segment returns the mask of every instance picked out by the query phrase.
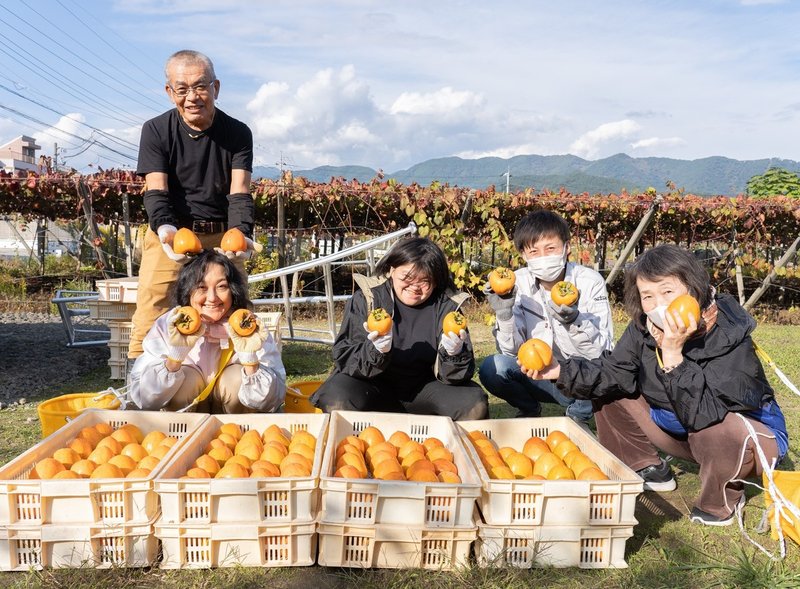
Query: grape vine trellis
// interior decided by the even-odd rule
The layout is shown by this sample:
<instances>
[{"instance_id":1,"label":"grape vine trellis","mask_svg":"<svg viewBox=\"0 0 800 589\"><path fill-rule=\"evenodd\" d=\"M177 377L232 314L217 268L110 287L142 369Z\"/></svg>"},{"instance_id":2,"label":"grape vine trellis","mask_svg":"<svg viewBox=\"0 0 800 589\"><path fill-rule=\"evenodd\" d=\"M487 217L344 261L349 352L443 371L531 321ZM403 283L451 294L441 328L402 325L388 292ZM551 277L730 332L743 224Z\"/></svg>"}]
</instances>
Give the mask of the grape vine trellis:
<instances>
[{"instance_id":1,"label":"grape vine trellis","mask_svg":"<svg viewBox=\"0 0 800 589\"><path fill-rule=\"evenodd\" d=\"M428 186L404 185L379 177L367 182L332 178L328 183L318 183L286 173L280 180L261 180L251 186L256 203L256 225L264 230L276 227L276 199L280 195L285 205L287 230L302 227L357 234L383 233L406 225L412 220L418 225L420 234L436 240L445 250L458 286L476 288L491 264L517 263L510 234L519 218L534 208L552 209L566 217L573 227L573 253L581 262L606 268L633 231L654 197L646 194L586 194L528 190L505 195L493 188L474 190L435 183ZM700 197L676 191L665 194L657 216L644 237L642 247L666 241L715 251L713 271L718 282L731 275L736 260L742 264L747 275L757 279L768 273L771 264L800 232L800 200L786 197ZM29 220L39 218L74 220L83 216L78 180L90 188L95 221L102 224L120 216L124 195L129 195L131 222L145 222L141 197L142 181L130 172L113 170L85 176L47 175L18 178L0 172L0 215L17 215ZM784 275L800 277L795 265L785 270Z\"/></svg>"}]
</instances>

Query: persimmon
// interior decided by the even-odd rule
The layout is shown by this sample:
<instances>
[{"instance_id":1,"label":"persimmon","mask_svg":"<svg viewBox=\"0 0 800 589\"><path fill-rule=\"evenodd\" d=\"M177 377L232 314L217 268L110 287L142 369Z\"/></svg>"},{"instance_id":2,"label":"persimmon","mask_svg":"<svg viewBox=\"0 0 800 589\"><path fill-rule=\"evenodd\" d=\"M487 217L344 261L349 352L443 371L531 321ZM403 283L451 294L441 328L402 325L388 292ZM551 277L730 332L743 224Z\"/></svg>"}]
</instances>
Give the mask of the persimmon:
<instances>
[{"instance_id":1,"label":"persimmon","mask_svg":"<svg viewBox=\"0 0 800 589\"><path fill-rule=\"evenodd\" d=\"M357 436L366 443L368 448L383 442L386 441L381 431L377 427L373 426L368 426L361 431Z\"/></svg>"},{"instance_id":2,"label":"persimmon","mask_svg":"<svg viewBox=\"0 0 800 589\"><path fill-rule=\"evenodd\" d=\"M197 236L191 229L185 228L180 228L174 236L172 247L173 251L177 254L197 254L203 251L202 244Z\"/></svg>"},{"instance_id":3,"label":"persimmon","mask_svg":"<svg viewBox=\"0 0 800 589\"><path fill-rule=\"evenodd\" d=\"M504 295L511 292L515 284L516 278L515 273L510 269L503 267L496 268L490 273L488 278L489 284L493 292L498 295Z\"/></svg>"},{"instance_id":4,"label":"persimmon","mask_svg":"<svg viewBox=\"0 0 800 589\"><path fill-rule=\"evenodd\" d=\"M391 330L393 322L391 317L385 309L381 308L376 308L368 313L367 320L367 328L370 332L377 331L380 337L381 336L388 334Z\"/></svg>"},{"instance_id":5,"label":"persimmon","mask_svg":"<svg viewBox=\"0 0 800 589\"><path fill-rule=\"evenodd\" d=\"M174 323L177 330L184 335L191 335L195 333L199 330L201 323L200 313L194 308L190 306L181 306L176 313Z\"/></svg>"},{"instance_id":6,"label":"persimmon","mask_svg":"<svg viewBox=\"0 0 800 589\"><path fill-rule=\"evenodd\" d=\"M338 469L337 469L333 476L337 478L348 478L355 479L362 478L361 473L358 469L350 465L345 465Z\"/></svg>"},{"instance_id":7,"label":"persimmon","mask_svg":"<svg viewBox=\"0 0 800 589\"><path fill-rule=\"evenodd\" d=\"M517 356L522 366L529 370L534 370L539 371L549 366L552 360L552 350L547 343L537 338L531 338L522 344L519 349Z\"/></svg>"},{"instance_id":8,"label":"persimmon","mask_svg":"<svg viewBox=\"0 0 800 589\"><path fill-rule=\"evenodd\" d=\"M591 466L582 470L576 477L576 479L581 480L608 480L608 476L601 470L595 466Z\"/></svg>"},{"instance_id":9,"label":"persimmon","mask_svg":"<svg viewBox=\"0 0 800 589\"><path fill-rule=\"evenodd\" d=\"M690 294L683 294L674 299L667 308L666 312L674 318L674 313L677 312L681 318L685 326L689 326L689 317L693 316L696 323L699 323L701 315L699 304L697 300Z\"/></svg>"},{"instance_id":10,"label":"persimmon","mask_svg":"<svg viewBox=\"0 0 800 589\"><path fill-rule=\"evenodd\" d=\"M88 478L95 479L118 478L125 478L125 475L119 467L110 463L105 463L98 466L91 474Z\"/></svg>"},{"instance_id":11,"label":"persimmon","mask_svg":"<svg viewBox=\"0 0 800 589\"><path fill-rule=\"evenodd\" d=\"M460 330L467 330L467 319L463 314L457 311L454 311L449 313L444 317L442 327L444 334L452 333L459 334Z\"/></svg>"},{"instance_id":12,"label":"persimmon","mask_svg":"<svg viewBox=\"0 0 800 589\"><path fill-rule=\"evenodd\" d=\"M546 442L552 451L554 452L556 447L563 442L569 440L569 437L565 433L557 429L550 432L545 439Z\"/></svg>"},{"instance_id":13,"label":"persimmon","mask_svg":"<svg viewBox=\"0 0 800 589\"><path fill-rule=\"evenodd\" d=\"M440 482L454 484L458 484L462 483L460 476L456 473L451 472L447 471L442 471L436 474Z\"/></svg>"},{"instance_id":14,"label":"persimmon","mask_svg":"<svg viewBox=\"0 0 800 589\"><path fill-rule=\"evenodd\" d=\"M256 316L248 309L238 309L232 313L228 321L229 324L235 333L242 337L247 337L256 331L258 326Z\"/></svg>"},{"instance_id":15,"label":"persimmon","mask_svg":"<svg viewBox=\"0 0 800 589\"><path fill-rule=\"evenodd\" d=\"M579 292L577 288L573 283L566 281L559 281L551 288L551 298L556 305L564 305L571 306L579 299Z\"/></svg>"},{"instance_id":16,"label":"persimmon","mask_svg":"<svg viewBox=\"0 0 800 589\"><path fill-rule=\"evenodd\" d=\"M151 454L160 444L167 436L162 432L157 430L153 430L146 435L142 440L141 445L148 454Z\"/></svg>"},{"instance_id":17,"label":"persimmon","mask_svg":"<svg viewBox=\"0 0 800 589\"><path fill-rule=\"evenodd\" d=\"M237 463L232 463L229 465L223 466L214 476L214 478L248 478L250 474L247 468Z\"/></svg>"},{"instance_id":18,"label":"persimmon","mask_svg":"<svg viewBox=\"0 0 800 589\"><path fill-rule=\"evenodd\" d=\"M237 228L232 228L224 233L220 243L220 247L223 251L230 252L238 252L247 250L247 245L246 238L242 231Z\"/></svg>"},{"instance_id":19,"label":"persimmon","mask_svg":"<svg viewBox=\"0 0 800 589\"><path fill-rule=\"evenodd\" d=\"M60 472L67 470L63 464L57 460L51 457L48 457L36 463L30 474L30 478L39 479L50 479Z\"/></svg>"}]
</instances>

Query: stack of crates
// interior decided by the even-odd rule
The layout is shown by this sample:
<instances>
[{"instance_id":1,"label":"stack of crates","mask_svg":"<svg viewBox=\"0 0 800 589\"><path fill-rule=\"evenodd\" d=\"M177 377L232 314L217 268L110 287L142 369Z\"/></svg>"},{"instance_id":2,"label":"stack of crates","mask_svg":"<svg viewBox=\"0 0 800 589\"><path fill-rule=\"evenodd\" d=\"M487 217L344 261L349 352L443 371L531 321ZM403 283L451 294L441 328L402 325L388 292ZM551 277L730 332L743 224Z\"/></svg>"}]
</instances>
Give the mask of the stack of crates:
<instances>
[{"instance_id":1,"label":"stack of crates","mask_svg":"<svg viewBox=\"0 0 800 589\"><path fill-rule=\"evenodd\" d=\"M132 318L136 308L138 277L102 280L96 282L96 287L99 293L99 300L87 302L91 317L107 321L111 331L109 343L110 357L108 363L111 370L111 380L124 380L126 376L126 369L129 343L132 327Z\"/></svg>"},{"instance_id":2,"label":"stack of crates","mask_svg":"<svg viewBox=\"0 0 800 589\"><path fill-rule=\"evenodd\" d=\"M480 479L466 452L458 432L449 417L419 415L333 411L330 417L330 424L320 479L322 502L318 524L319 544L318 564L326 566L366 568L417 568L448 570L467 564L471 545L478 535L473 511L480 493ZM396 431L403 431L412 439L421 443L430 437L436 437L452 452L462 483L435 483L371 479L348 479L335 477L337 444L348 436L357 435L370 425L378 428L387 440Z\"/></svg>"},{"instance_id":3,"label":"stack of crates","mask_svg":"<svg viewBox=\"0 0 800 589\"><path fill-rule=\"evenodd\" d=\"M154 487L162 505L162 514L155 526L155 535L161 541L163 554L161 568L180 569L243 566L279 567L286 566L307 566L315 563L317 544L316 524L319 506L319 478L329 418L326 414L232 414L210 416L154 481ZM243 433L252 430L262 433L273 424L281 428L287 437L302 429L317 438L311 476L243 478L185 478L186 473L226 423L236 423Z\"/></svg>"},{"instance_id":4,"label":"stack of crates","mask_svg":"<svg viewBox=\"0 0 800 589\"><path fill-rule=\"evenodd\" d=\"M602 446L593 435L567 417L504 419L458 422L460 434L481 479L482 487L478 505L478 536L475 550L478 563L482 566L548 567L623 568L627 566L624 559L625 542L632 536L636 521L634 513L637 498L643 489L643 479ZM480 431L499 448L506 446L521 451L526 441L533 436L544 439L555 430L561 431L604 472L609 480L499 480L490 478L469 437L469 432Z\"/></svg>"},{"instance_id":5,"label":"stack of crates","mask_svg":"<svg viewBox=\"0 0 800 589\"><path fill-rule=\"evenodd\" d=\"M177 455L193 432L209 416L202 414L101 410L89 409L0 469L0 571L27 571L32 569L94 566L99 568L152 566L158 557L158 543L152 531L160 512L158 498L153 489L153 481L173 456ZM145 434L157 430L178 439L147 478L93 479L29 479L32 469L41 460L52 456L56 450L66 447L85 427L93 427L101 422L117 429L126 424L134 424Z\"/></svg>"}]
</instances>

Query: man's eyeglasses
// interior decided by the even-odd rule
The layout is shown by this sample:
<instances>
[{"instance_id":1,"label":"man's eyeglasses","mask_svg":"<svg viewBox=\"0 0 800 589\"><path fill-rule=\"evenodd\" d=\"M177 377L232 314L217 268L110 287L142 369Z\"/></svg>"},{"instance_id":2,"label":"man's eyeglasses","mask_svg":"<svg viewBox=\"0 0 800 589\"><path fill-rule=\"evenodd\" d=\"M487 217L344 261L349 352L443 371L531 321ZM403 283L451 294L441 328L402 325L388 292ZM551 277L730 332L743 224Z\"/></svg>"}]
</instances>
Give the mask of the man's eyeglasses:
<instances>
[{"instance_id":1,"label":"man's eyeglasses","mask_svg":"<svg viewBox=\"0 0 800 589\"><path fill-rule=\"evenodd\" d=\"M190 92L194 92L197 95L204 95L208 94L215 80L205 83L201 83L188 87L180 87L176 88L170 85L171 90L176 97L184 98L188 96Z\"/></svg>"}]
</instances>

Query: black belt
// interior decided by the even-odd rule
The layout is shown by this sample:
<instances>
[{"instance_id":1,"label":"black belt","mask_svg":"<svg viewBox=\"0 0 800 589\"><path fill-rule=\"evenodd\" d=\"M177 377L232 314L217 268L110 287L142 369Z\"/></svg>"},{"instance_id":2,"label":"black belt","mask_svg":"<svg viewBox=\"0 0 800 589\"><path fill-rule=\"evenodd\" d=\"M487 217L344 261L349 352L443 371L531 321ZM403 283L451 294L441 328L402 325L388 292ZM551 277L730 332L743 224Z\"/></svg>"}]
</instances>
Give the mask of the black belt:
<instances>
[{"instance_id":1,"label":"black belt","mask_svg":"<svg viewBox=\"0 0 800 589\"><path fill-rule=\"evenodd\" d=\"M210 221L194 220L192 223L192 230L196 233L208 234L225 232L227 229L227 223L223 221Z\"/></svg>"}]
</instances>

